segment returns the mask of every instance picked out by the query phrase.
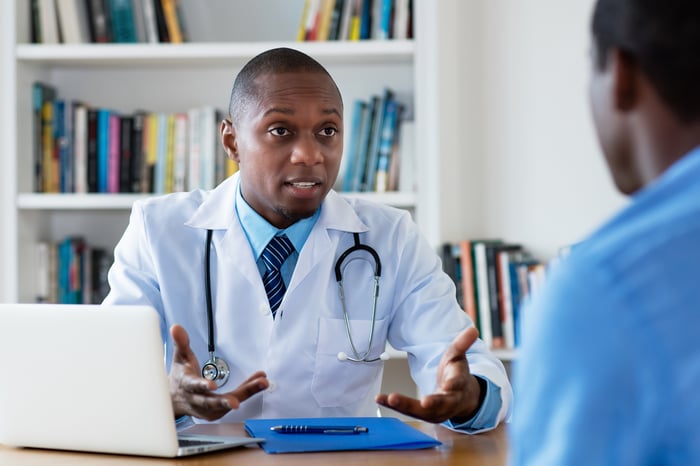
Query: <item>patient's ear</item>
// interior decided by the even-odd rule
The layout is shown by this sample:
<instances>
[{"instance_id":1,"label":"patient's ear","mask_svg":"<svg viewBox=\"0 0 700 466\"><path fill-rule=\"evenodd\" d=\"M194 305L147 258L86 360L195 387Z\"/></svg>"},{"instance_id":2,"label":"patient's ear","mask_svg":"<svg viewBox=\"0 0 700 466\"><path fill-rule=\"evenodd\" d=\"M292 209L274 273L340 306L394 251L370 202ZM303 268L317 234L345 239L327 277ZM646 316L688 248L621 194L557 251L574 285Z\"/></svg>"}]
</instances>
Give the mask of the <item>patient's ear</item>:
<instances>
[{"instance_id":1,"label":"patient's ear","mask_svg":"<svg viewBox=\"0 0 700 466\"><path fill-rule=\"evenodd\" d=\"M613 103L615 108L622 112L627 112L633 109L637 105L639 97L639 77L640 69L636 60L633 56L619 49L613 49L610 54L609 63L613 81L612 85L613 89Z\"/></svg>"},{"instance_id":2,"label":"patient's ear","mask_svg":"<svg viewBox=\"0 0 700 466\"><path fill-rule=\"evenodd\" d=\"M230 119L226 119L222 120L220 127L220 135L222 144L228 156L228 158L236 162L239 162L238 158L237 147L237 142L236 138L235 129Z\"/></svg>"}]
</instances>

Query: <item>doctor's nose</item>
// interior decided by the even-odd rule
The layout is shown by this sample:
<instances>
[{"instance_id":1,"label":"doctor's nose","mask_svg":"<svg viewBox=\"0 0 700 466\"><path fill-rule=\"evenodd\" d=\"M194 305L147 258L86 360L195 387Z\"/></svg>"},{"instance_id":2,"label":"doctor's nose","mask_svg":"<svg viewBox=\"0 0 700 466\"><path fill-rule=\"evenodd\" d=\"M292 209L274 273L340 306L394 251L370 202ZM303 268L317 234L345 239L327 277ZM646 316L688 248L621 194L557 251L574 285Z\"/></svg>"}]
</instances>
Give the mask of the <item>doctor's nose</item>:
<instances>
[{"instance_id":1,"label":"doctor's nose","mask_svg":"<svg viewBox=\"0 0 700 466\"><path fill-rule=\"evenodd\" d=\"M320 149L320 146L314 137L301 137L294 146L292 151L290 160L294 164L300 164L310 166L323 162L323 155Z\"/></svg>"}]
</instances>

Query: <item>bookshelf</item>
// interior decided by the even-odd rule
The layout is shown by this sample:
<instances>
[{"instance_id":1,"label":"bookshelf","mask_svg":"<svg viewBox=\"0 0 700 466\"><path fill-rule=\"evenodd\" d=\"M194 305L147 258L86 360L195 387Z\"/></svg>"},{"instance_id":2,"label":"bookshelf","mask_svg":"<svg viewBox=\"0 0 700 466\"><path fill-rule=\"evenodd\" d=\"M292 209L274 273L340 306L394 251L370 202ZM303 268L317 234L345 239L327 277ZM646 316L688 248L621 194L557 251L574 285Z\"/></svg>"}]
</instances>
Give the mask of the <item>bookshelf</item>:
<instances>
[{"instance_id":1,"label":"bookshelf","mask_svg":"<svg viewBox=\"0 0 700 466\"><path fill-rule=\"evenodd\" d=\"M0 102L7 124L4 128L2 170L2 210L4 230L1 300L25 302L34 300L34 246L38 240L59 240L70 234L82 234L91 245L112 249L125 229L132 203L145 195L123 194L38 194L32 192L31 155L32 140L31 83L37 79L53 84L63 98L74 99L127 112L140 108L172 112L206 104L225 108L235 72L251 57L271 47L292 46L310 54L324 64L337 81L345 103L347 127L352 100L381 92L383 85L392 86L398 98L408 104L416 127L414 153L425 153L424 147L436 147L430 151L429 169L415 180L415 190L381 193L350 193L411 210L432 245L440 244L450 214L441 208L442 193L451 188L440 179L439 167L449 165L452 154L442 149L441 135L457 130L456 122L446 126L441 111L441 104L450 94L434 76L440 76L440 67L449 67L452 60L433 51L455 47L449 32L440 27L440 19L449 15L457 2L415 1L415 40L298 42L294 40L303 0L264 0L255 4L243 1L211 1L212 9L256 10L240 15L243 23L260 8L278 12L270 30L263 27L234 34L236 19L231 17L223 39L209 36L183 44L63 44L55 45L31 44L29 40L29 2L14 1L3 3L2 28L6 51L1 57L5 72ZM281 26L280 17L288 18ZM210 12L208 20L218 15Z\"/></svg>"}]
</instances>

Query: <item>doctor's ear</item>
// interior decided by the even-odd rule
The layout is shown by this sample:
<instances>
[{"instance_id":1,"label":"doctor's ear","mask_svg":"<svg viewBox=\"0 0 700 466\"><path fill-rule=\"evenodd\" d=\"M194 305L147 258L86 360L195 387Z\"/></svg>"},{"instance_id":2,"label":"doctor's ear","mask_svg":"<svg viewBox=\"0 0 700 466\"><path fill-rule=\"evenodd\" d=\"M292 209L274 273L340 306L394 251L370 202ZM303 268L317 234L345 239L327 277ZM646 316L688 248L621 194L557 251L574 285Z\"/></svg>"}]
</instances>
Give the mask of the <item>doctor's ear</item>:
<instances>
[{"instance_id":1,"label":"doctor's ear","mask_svg":"<svg viewBox=\"0 0 700 466\"><path fill-rule=\"evenodd\" d=\"M238 158L236 137L235 134L235 129L230 119L229 118L222 120L220 127L220 135L222 144L228 156L228 158L236 162L239 162Z\"/></svg>"}]
</instances>

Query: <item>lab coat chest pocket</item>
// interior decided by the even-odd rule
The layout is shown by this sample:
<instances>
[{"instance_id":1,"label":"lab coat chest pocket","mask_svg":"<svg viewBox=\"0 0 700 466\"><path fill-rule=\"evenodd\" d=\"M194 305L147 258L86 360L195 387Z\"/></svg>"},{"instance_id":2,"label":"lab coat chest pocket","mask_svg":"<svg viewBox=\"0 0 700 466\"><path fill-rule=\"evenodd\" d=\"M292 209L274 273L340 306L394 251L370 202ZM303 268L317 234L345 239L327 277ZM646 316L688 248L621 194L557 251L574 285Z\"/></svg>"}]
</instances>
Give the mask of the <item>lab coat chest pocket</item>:
<instances>
[{"instance_id":1,"label":"lab coat chest pocket","mask_svg":"<svg viewBox=\"0 0 700 466\"><path fill-rule=\"evenodd\" d=\"M375 379L380 375L384 361L366 362L339 361L337 354L341 351L354 358L353 353L348 337L344 319L335 319L321 318L319 324L318 343L311 389L313 395L320 407L340 407L360 401L366 396ZM372 320L350 320L350 329L357 352L361 356L366 352L372 325ZM371 351L367 357L369 359L377 358L385 350L387 329L387 321L377 319L375 325Z\"/></svg>"}]
</instances>

